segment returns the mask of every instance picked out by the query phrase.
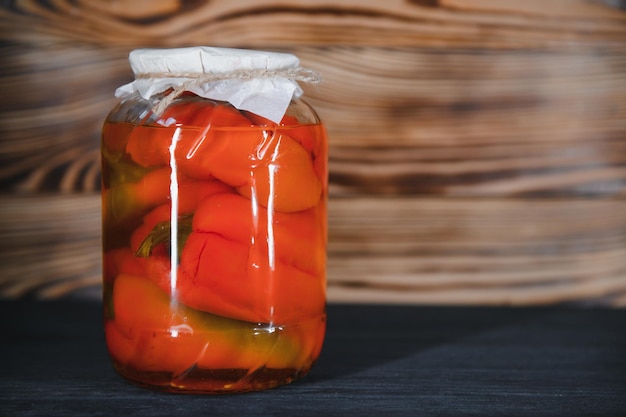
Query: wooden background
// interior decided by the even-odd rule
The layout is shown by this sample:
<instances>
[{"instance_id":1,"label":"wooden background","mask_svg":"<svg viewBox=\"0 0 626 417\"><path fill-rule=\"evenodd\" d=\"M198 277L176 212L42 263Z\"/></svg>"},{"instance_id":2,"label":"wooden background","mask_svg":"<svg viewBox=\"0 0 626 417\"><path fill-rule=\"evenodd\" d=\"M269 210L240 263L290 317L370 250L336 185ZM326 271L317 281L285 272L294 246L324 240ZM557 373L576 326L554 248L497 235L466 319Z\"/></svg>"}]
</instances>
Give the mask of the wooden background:
<instances>
[{"instance_id":1,"label":"wooden background","mask_svg":"<svg viewBox=\"0 0 626 417\"><path fill-rule=\"evenodd\" d=\"M3 1L0 17L0 109L0 296L8 297L100 296L100 221L98 144L101 124L115 100L113 90L132 78L126 55L133 48L208 45L288 51L299 55L304 65L321 71L325 83L304 90L326 123L330 137L329 301L520 305L556 303L626 306L626 14L624 2L592 0L335 0L331 1L211 0L25 0Z\"/></svg>"}]
</instances>

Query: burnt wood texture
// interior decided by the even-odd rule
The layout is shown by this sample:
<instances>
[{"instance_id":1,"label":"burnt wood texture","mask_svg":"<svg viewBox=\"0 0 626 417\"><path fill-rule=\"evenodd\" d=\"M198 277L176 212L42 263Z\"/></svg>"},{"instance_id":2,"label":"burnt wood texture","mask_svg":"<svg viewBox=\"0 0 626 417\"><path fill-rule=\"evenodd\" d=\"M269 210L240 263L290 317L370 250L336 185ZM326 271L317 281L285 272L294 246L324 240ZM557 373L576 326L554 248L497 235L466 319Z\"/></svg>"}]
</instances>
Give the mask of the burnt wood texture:
<instances>
[{"instance_id":1,"label":"burnt wood texture","mask_svg":"<svg viewBox=\"0 0 626 417\"><path fill-rule=\"evenodd\" d=\"M288 51L300 56L303 65L322 72L322 85L305 87L305 95L325 121L330 139L330 175L328 291L329 301L515 305L566 303L626 306L626 12L621 1L541 0L285 1L175 1L17 0L3 3L0 12L0 88L4 97L0 104L0 294L5 297L99 296L100 284L99 134L103 119L115 103L114 88L132 79L126 56L132 48L206 45Z\"/></svg>"}]
</instances>

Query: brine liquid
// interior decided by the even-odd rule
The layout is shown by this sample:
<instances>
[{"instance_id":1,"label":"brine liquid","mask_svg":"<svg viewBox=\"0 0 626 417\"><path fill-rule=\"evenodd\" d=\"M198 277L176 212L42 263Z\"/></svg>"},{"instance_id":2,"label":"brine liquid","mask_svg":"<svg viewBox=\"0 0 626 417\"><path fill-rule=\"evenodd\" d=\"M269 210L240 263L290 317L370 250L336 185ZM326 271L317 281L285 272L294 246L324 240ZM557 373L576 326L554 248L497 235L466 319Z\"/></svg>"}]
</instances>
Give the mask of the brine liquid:
<instances>
[{"instance_id":1,"label":"brine liquid","mask_svg":"<svg viewBox=\"0 0 626 417\"><path fill-rule=\"evenodd\" d=\"M251 350L255 352L239 364L234 359L233 368L226 367L229 361L222 359L223 364L208 366L202 364L203 359L191 364L185 369L173 371L162 371L140 362L133 366L128 361L122 362L113 357L114 368L128 379L140 385L156 388L160 390L176 392L184 391L204 393L236 393L268 389L288 383L307 374L313 365L320 351L325 329L325 316L292 326L282 326L272 338L273 340L260 348L252 346L246 347L239 346L243 350ZM172 336L171 332L160 329L152 331L145 329L138 339L148 340L155 345L170 346L177 343L176 337ZM196 353L200 356L214 355L219 358L224 353L211 351L212 344L226 336L209 332L204 332L196 336L204 342L199 344ZM264 354L259 355L259 350L267 349ZM269 358L270 355L277 356L277 359ZM143 355L142 351L137 351L137 355ZM195 356L187 353L189 359ZM284 351L286 344L291 346ZM216 357L213 362L220 361Z\"/></svg>"},{"instance_id":2,"label":"brine liquid","mask_svg":"<svg viewBox=\"0 0 626 417\"><path fill-rule=\"evenodd\" d=\"M124 123L106 123L103 130L103 221L105 330L108 348L117 372L139 384L169 391L216 393L258 390L284 384L307 373L320 353L325 331L325 256L326 248L327 144L323 126L313 125L270 128L252 127L222 127L140 126Z\"/></svg>"}]
</instances>

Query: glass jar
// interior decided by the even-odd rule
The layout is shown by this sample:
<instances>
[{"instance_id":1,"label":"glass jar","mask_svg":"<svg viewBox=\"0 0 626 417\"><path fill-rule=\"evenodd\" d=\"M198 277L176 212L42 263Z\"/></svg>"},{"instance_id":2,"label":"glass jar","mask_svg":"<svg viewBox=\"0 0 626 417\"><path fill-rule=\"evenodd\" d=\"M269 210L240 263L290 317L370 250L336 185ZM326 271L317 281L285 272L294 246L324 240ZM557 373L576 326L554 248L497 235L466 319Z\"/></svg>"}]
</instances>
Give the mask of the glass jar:
<instances>
[{"instance_id":1,"label":"glass jar","mask_svg":"<svg viewBox=\"0 0 626 417\"><path fill-rule=\"evenodd\" d=\"M107 346L117 373L138 384L168 391L207 393L240 392L268 389L289 382L306 374L320 354L325 332L327 161L328 144L325 130L314 110L299 98L293 98L279 124L228 103L184 92L158 115L153 111L163 94L148 99L138 96L126 98L110 112L103 126L102 151L104 321Z\"/></svg>"}]
</instances>

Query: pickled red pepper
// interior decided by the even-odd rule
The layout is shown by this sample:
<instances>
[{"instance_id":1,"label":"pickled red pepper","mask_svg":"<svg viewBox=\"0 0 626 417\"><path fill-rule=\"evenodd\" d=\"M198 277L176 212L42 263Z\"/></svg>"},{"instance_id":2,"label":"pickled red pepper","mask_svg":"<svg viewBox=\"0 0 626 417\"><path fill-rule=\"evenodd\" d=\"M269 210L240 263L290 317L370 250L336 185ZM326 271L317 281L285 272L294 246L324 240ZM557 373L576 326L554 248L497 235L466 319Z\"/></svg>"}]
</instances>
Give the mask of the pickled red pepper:
<instances>
[{"instance_id":1,"label":"pickled red pepper","mask_svg":"<svg viewBox=\"0 0 626 417\"><path fill-rule=\"evenodd\" d=\"M202 103L203 109L194 112L187 107L194 107L193 102L170 107L160 119L166 121L172 119L185 126L201 126L205 130L198 132L183 132L177 140L175 154L181 174L194 178L205 180L214 178L237 189L241 194L250 197L256 192L256 201L265 206L271 201L274 209L280 211L299 211L314 206L320 199L322 184L311 162L311 155L293 138L284 133L280 135L260 135L258 130L250 129L252 122L237 110L224 106L212 106L208 103ZM156 130L149 138L136 134L129 138L127 151L138 164L145 166L156 166L168 163L172 135L169 129ZM289 171L289 175L271 177L277 167L284 171ZM275 188L270 196L270 184ZM201 154L203 158L193 158L197 154ZM205 137L198 141L198 135Z\"/></svg>"},{"instance_id":2,"label":"pickled red pepper","mask_svg":"<svg viewBox=\"0 0 626 417\"><path fill-rule=\"evenodd\" d=\"M323 238L321 231L307 226L316 218L313 210L296 213L276 213L273 240L277 257L272 266L267 259L269 238L267 228L256 229L249 216L250 201L234 193L222 193L206 198L197 209L193 221L192 230L186 239L180 258L176 295L180 301L191 307L251 322L292 322L300 317L313 317L323 310L323 291L316 277L322 272L324 253L319 249L313 255L297 243L301 239L320 244ZM165 250L157 251L158 247L135 245L140 241L145 242L151 233L163 220L149 214L149 222L142 225L132 237L133 245L146 259L145 269L149 278L166 292L170 292L170 254ZM259 224L268 224L266 210L260 207L258 217ZM273 281L275 290L267 285L268 277ZM299 224L304 226L298 230L289 227ZM225 223L214 219L227 219ZM242 286L250 291L241 291ZM162 214L169 214L164 210L160 210ZM250 267L254 263L258 268Z\"/></svg>"},{"instance_id":3,"label":"pickled red pepper","mask_svg":"<svg viewBox=\"0 0 626 417\"><path fill-rule=\"evenodd\" d=\"M139 173L134 181L105 184L103 198L105 237L105 284L111 300L106 327L108 349L119 363L133 370L178 375L193 369L296 369L310 366L309 362L319 354L324 326L318 322L324 311L324 281L326 231L318 221L325 213L324 196L326 192L325 149L318 130L309 126L302 127L294 117L286 115L281 124L274 124L224 103L194 99L171 104L155 123L123 129L113 125L104 128L104 147L110 139L109 169L121 171L126 164ZM176 333L175 339L160 339L140 329L163 329ZM123 222L132 233L118 239L112 229ZM288 326L294 323L301 323L295 331L282 333L273 331L272 326ZM178 185L178 198L174 198L170 189L174 177ZM177 253L172 255L172 238L177 238ZM177 305L178 313L171 313L173 303ZM173 212L178 214L178 219L170 219ZM177 279L172 282L173 268Z\"/></svg>"}]
</instances>

